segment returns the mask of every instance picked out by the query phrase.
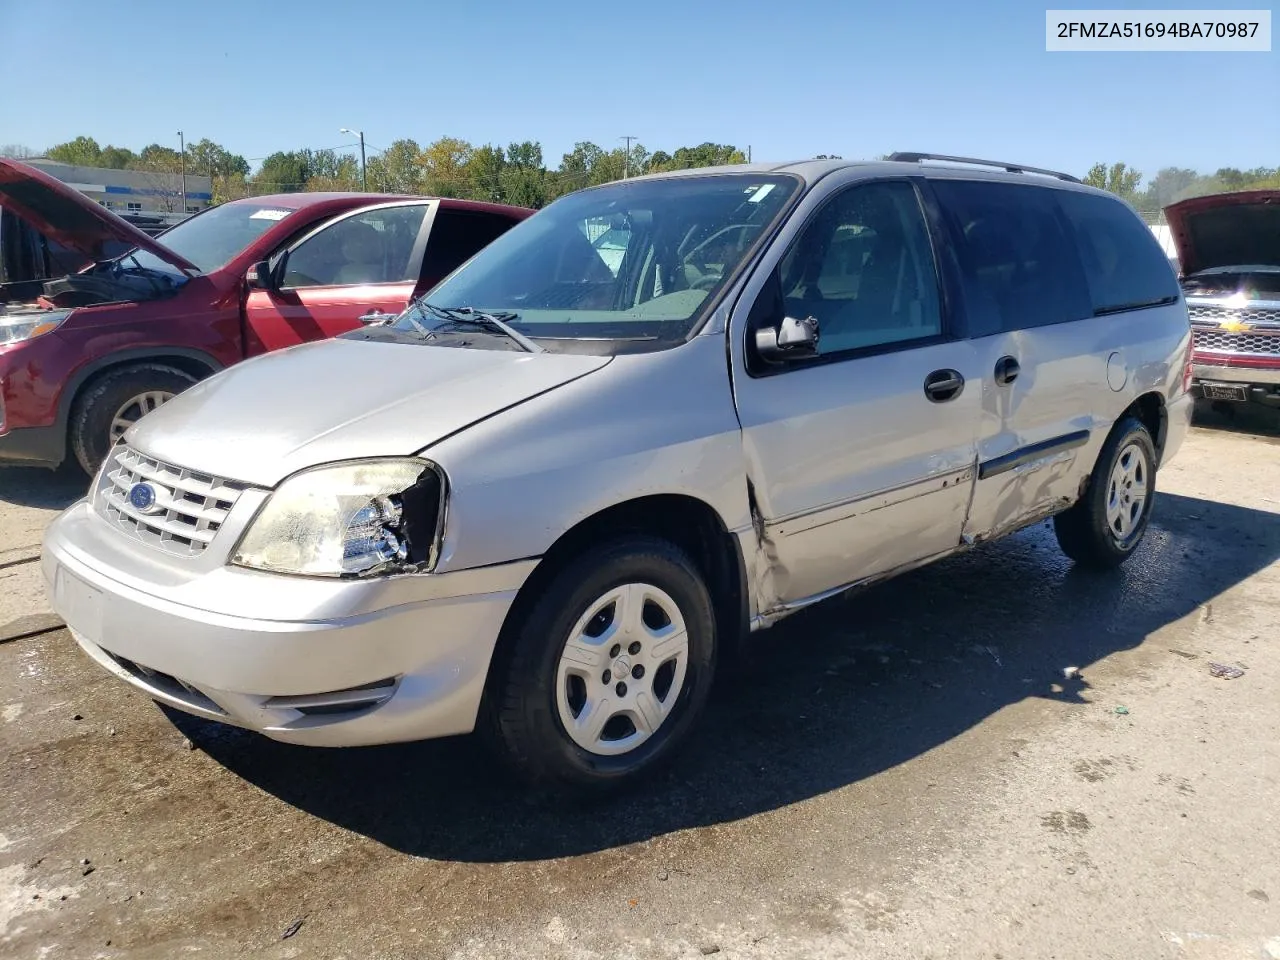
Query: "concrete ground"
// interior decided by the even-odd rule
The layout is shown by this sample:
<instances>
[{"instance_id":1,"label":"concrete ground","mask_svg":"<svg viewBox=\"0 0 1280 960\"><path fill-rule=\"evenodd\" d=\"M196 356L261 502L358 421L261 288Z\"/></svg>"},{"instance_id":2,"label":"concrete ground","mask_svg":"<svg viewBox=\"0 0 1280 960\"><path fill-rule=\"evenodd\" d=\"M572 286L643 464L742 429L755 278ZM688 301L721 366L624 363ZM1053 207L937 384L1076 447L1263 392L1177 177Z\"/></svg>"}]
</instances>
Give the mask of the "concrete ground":
<instances>
[{"instance_id":1,"label":"concrete ground","mask_svg":"<svg viewBox=\"0 0 1280 960\"><path fill-rule=\"evenodd\" d=\"M333 753L292 747L164 712L93 665L47 617L32 549L51 511L79 492L76 478L0 470L0 881L0 958L260 958L865 958L1280 958L1280 563L1280 420L1207 414L1161 479L1155 519L1141 552L1116 576L1095 576L1071 569L1044 526L797 617L760 637L758 662L719 692L693 744L669 773L637 794L597 806L553 805L521 794L494 777L471 739ZM1234 680L1212 676L1211 662L1243 669Z\"/></svg>"}]
</instances>

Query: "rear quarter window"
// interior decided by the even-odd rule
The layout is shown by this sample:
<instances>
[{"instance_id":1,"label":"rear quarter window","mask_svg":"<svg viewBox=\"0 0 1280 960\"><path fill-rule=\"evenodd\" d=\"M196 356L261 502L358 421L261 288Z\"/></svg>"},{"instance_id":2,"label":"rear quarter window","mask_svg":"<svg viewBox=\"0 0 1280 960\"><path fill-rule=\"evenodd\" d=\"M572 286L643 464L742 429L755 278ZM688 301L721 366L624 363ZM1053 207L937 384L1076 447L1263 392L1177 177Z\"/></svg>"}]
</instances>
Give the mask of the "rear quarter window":
<instances>
[{"instance_id":1,"label":"rear quarter window","mask_svg":"<svg viewBox=\"0 0 1280 960\"><path fill-rule=\"evenodd\" d=\"M1074 235L1056 203L1057 190L1032 184L938 179L931 182L954 242L961 273L965 308L971 335L975 337L1083 319L1093 314L1093 305Z\"/></svg>"},{"instance_id":2,"label":"rear quarter window","mask_svg":"<svg viewBox=\"0 0 1280 960\"><path fill-rule=\"evenodd\" d=\"M1174 269L1152 231L1121 201L1103 196L1063 190L1058 193L1058 201L1073 230L1085 270L1094 312L1102 314L1138 308L1177 300L1179 289Z\"/></svg>"}]
</instances>

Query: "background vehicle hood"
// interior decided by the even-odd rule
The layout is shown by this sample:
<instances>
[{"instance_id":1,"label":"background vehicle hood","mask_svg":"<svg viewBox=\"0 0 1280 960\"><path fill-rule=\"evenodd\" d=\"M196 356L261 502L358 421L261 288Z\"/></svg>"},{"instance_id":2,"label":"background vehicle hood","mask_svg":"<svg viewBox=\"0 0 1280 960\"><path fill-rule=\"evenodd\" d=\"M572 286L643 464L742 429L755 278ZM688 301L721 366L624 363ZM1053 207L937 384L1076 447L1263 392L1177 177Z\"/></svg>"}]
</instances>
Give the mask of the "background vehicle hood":
<instances>
[{"instance_id":1,"label":"background vehicle hood","mask_svg":"<svg viewBox=\"0 0 1280 960\"><path fill-rule=\"evenodd\" d=\"M1280 190L1254 190L1192 198L1166 207L1165 212L1177 250L1181 271L1186 276L1210 268L1252 265L1280 266Z\"/></svg>"},{"instance_id":2,"label":"background vehicle hood","mask_svg":"<svg viewBox=\"0 0 1280 960\"><path fill-rule=\"evenodd\" d=\"M131 427L125 440L151 456L185 468L263 486L272 486L299 469L335 460L412 454L471 424L607 365L611 357L521 352L339 339L305 344L240 363L189 389Z\"/></svg>"},{"instance_id":3,"label":"background vehicle hood","mask_svg":"<svg viewBox=\"0 0 1280 960\"><path fill-rule=\"evenodd\" d=\"M35 229L64 245L94 260L104 259L106 245L112 241L125 244L127 248L140 247L183 270L197 270L193 265L139 229L79 192L37 169L13 160L0 158L0 204L26 221Z\"/></svg>"}]
</instances>

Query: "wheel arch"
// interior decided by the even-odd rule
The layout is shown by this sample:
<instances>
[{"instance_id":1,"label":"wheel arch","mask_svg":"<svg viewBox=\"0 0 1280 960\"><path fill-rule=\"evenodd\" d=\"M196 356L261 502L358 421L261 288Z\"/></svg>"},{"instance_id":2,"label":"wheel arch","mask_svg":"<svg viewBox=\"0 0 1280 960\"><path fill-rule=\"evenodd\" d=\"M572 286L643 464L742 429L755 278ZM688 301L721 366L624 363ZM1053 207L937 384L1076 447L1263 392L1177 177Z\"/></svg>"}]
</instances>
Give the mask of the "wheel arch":
<instances>
[{"instance_id":1,"label":"wheel arch","mask_svg":"<svg viewBox=\"0 0 1280 960\"><path fill-rule=\"evenodd\" d=\"M191 375L198 381L220 371L224 366L210 354L191 348L169 347L165 348L138 348L118 351L89 362L78 368L67 381L59 400L57 424L64 443L63 454L64 460L70 449L67 434L71 412L77 399L95 383L110 372L141 363L164 363Z\"/></svg>"},{"instance_id":2,"label":"wheel arch","mask_svg":"<svg viewBox=\"0 0 1280 960\"><path fill-rule=\"evenodd\" d=\"M731 535L717 511L705 501L686 494L656 494L630 499L598 511L575 524L553 543L520 589L505 619L489 674L491 678L513 628L523 622L528 609L566 562L595 543L630 534L653 536L669 541L686 552L697 566L712 597L716 620L717 644L722 654L736 655L747 634L749 623L746 564L737 536Z\"/></svg>"},{"instance_id":3,"label":"wheel arch","mask_svg":"<svg viewBox=\"0 0 1280 960\"><path fill-rule=\"evenodd\" d=\"M1125 410L1117 420L1117 424L1128 416L1133 416L1143 424L1151 435L1156 449L1157 457L1163 454L1168 428L1168 416L1165 398L1157 391L1149 391L1137 397Z\"/></svg>"}]
</instances>

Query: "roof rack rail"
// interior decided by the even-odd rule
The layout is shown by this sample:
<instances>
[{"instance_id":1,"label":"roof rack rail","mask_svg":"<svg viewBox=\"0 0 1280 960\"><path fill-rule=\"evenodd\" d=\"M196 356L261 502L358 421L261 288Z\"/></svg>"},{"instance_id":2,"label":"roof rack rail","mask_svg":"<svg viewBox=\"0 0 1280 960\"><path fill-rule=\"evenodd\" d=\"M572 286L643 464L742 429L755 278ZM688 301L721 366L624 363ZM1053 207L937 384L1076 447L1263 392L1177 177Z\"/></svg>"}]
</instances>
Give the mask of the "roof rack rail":
<instances>
[{"instance_id":1,"label":"roof rack rail","mask_svg":"<svg viewBox=\"0 0 1280 960\"><path fill-rule=\"evenodd\" d=\"M1083 183L1080 179L1069 174L1051 170L1005 162L927 153L905 152L896 152L888 156L888 161L905 162L919 162L927 160L948 162L1000 168L1012 173L1032 173L1044 175L1075 183Z\"/></svg>"}]
</instances>

